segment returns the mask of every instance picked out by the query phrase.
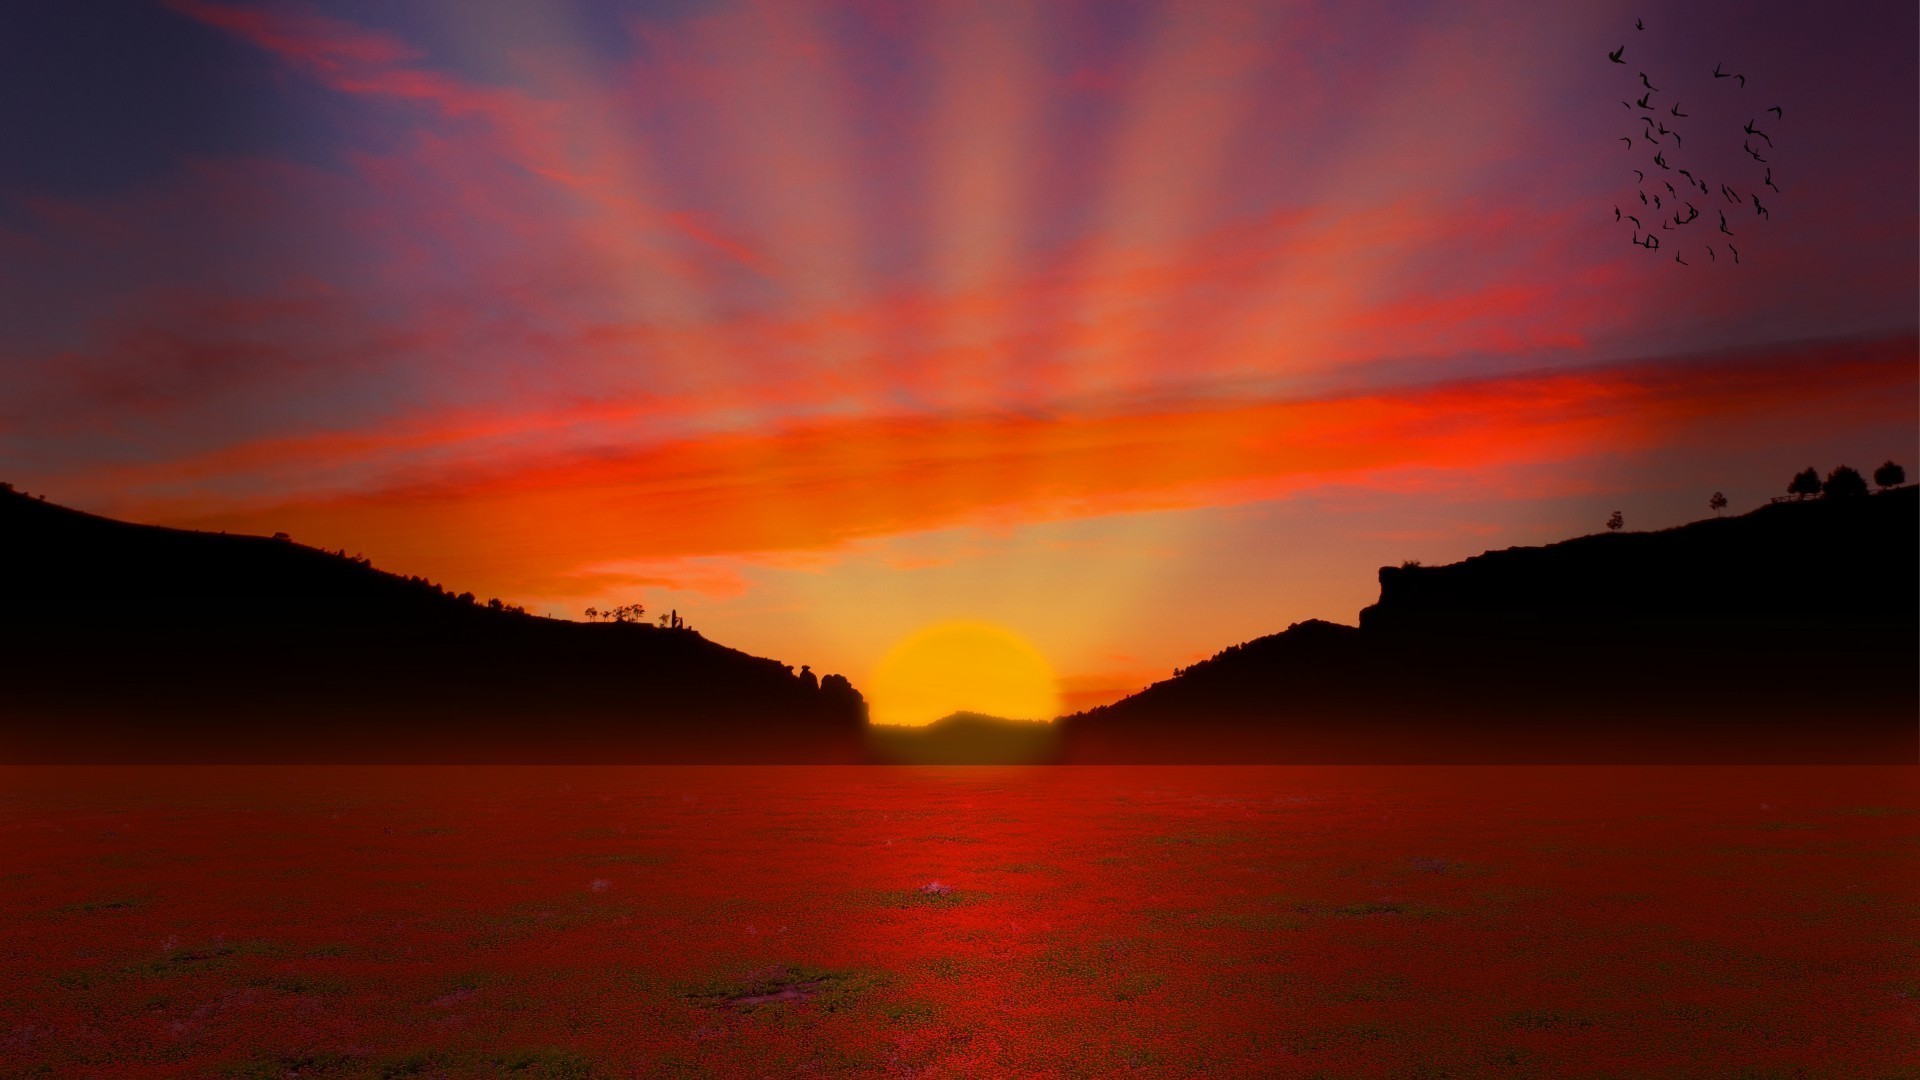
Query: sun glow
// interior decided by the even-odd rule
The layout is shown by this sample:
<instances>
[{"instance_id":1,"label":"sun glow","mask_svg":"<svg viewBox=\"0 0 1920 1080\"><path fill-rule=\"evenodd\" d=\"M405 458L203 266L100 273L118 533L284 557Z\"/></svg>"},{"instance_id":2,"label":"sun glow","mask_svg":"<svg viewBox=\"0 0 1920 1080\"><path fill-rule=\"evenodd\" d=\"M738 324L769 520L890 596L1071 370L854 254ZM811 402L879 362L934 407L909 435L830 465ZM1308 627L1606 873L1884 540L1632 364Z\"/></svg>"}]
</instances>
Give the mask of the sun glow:
<instances>
[{"instance_id":1,"label":"sun glow","mask_svg":"<svg viewBox=\"0 0 1920 1080\"><path fill-rule=\"evenodd\" d=\"M1044 656L1023 638L1002 627L978 621L948 621L923 628L894 645L881 660L870 680L870 712L873 723L922 726L959 710L1015 719L1050 719L1061 711L1056 677Z\"/></svg>"}]
</instances>

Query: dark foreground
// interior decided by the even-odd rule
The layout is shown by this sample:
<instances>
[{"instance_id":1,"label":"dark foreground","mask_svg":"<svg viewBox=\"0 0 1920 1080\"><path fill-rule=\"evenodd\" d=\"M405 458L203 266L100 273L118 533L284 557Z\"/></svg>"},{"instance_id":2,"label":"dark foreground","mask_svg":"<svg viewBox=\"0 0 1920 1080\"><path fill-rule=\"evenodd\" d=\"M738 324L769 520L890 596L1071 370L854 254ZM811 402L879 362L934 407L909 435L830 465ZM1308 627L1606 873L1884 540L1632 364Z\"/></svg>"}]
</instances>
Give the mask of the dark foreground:
<instances>
[{"instance_id":1,"label":"dark foreground","mask_svg":"<svg viewBox=\"0 0 1920 1080\"><path fill-rule=\"evenodd\" d=\"M304 1077L804 1075L1879 1076L1920 1076L1920 770L1912 768L542 768L0 770L0 1072L7 1075Z\"/></svg>"}]
</instances>

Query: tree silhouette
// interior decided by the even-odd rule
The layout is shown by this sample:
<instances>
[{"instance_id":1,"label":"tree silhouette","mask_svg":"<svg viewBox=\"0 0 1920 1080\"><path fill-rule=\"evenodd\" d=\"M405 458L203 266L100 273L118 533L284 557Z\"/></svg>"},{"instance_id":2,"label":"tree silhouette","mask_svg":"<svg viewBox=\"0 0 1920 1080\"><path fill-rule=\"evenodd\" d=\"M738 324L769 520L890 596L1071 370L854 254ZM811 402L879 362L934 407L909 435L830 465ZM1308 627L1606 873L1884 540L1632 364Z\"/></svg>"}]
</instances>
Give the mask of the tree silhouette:
<instances>
[{"instance_id":1,"label":"tree silhouette","mask_svg":"<svg viewBox=\"0 0 1920 1080\"><path fill-rule=\"evenodd\" d=\"M1728 504L1728 500L1724 494L1720 492L1715 492L1711 497L1709 501L1709 506L1718 518Z\"/></svg>"},{"instance_id":2,"label":"tree silhouette","mask_svg":"<svg viewBox=\"0 0 1920 1080\"><path fill-rule=\"evenodd\" d=\"M1820 479L1816 469L1810 466L1793 477L1787 489L1788 493L1803 499L1812 496L1820 494L1822 489Z\"/></svg>"},{"instance_id":3,"label":"tree silhouette","mask_svg":"<svg viewBox=\"0 0 1920 1080\"><path fill-rule=\"evenodd\" d=\"M1883 489L1894 487L1904 484L1906 480L1906 473L1902 466L1889 460L1873 472L1873 479L1876 485Z\"/></svg>"},{"instance_id":4,"label":"tree silhouette","mask_svg":"<svg viewBox=\"0 0 1920 1080\"><path fill-rule=\"evenodd\" d=\"M1868 492L1866 481L1858 471L1849 466L1841 465L1830 472L1823 485L1822 490L1827 497L1865 496Z\"/></svg>"},{"instance_id":5,"label":"tree silhouette","mask_svg":"<svg viewBox=\"0 0 1920 1080\"><path fill-rule=\"evenodd\" d=\"M1624 517L1621 511L1615 510L1607 520L1606 527L1613 532L1617 532L1624 527Z\"/></svg>"}]
</instances>

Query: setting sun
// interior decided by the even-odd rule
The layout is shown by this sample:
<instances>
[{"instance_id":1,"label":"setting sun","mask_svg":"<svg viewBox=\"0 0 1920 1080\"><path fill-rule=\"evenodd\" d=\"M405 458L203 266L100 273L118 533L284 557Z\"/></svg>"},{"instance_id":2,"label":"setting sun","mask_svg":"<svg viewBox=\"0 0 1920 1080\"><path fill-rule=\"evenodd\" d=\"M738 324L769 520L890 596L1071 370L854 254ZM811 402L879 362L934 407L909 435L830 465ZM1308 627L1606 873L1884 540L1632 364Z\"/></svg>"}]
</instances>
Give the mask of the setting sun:
<instances>
[{"instance_id":1,"label":"setting sun","mask_svg":"<svg viewBox=\"0 0 1920 1080\"><path fill-rule=\"evenodd\" d=\"M966 711L1014 719L1052 719L1060 710L1058 688L1053 671L1043 655L1023 638L1004 628L983 622L950 621L923 628L894 645L881 660L871 679L871 716L874 723L921 726L955 712Z\"/></svg>"}]
</instances>

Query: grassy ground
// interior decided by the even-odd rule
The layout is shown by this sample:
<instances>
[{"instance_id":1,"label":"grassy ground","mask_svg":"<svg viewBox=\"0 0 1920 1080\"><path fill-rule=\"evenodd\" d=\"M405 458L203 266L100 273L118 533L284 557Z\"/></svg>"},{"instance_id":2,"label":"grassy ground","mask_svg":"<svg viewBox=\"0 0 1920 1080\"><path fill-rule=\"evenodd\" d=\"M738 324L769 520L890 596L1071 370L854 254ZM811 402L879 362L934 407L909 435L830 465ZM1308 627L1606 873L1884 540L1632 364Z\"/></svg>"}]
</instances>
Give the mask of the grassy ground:
<instances>
[{"instance_id":1,"label":"grassy ground","mask_svg":"<svg viewBox=\"0 0 1920 1080\"><path fill-rule=\"evenodd\" d=\"M898 1076L1920 1076L1920 769L1118 768L1001 769L760 769L0 770L0 1075L309 1077Z\"/></svg>"}]
</instances>

